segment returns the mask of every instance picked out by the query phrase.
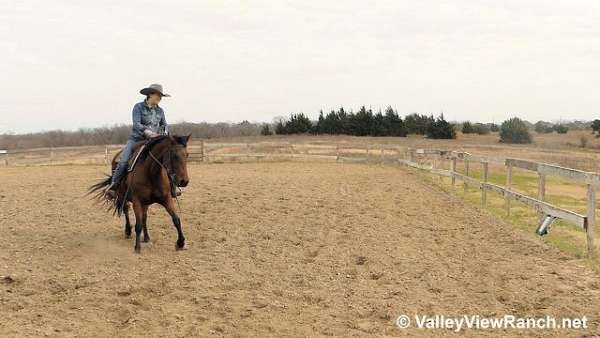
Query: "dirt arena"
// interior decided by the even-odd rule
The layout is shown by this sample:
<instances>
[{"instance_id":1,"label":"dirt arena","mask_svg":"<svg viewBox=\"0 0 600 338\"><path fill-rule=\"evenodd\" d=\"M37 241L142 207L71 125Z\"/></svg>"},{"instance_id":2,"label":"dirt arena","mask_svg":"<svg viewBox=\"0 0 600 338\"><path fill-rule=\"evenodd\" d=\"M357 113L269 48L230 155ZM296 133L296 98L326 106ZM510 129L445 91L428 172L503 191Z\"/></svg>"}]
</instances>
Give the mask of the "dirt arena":
<instances>
[{"instance_id":1,"label":"dirt arena","mask_svg":"<svg viewBox=\"0 0 600 338\"><path fill-rule=\"evenodd\" d=\"M589 330L467 330L458 336L598 337L600 330L600 275L574 259L464 203L459 199L445 194L401 168L376 165L290 162L276 163L191 165L190 170L191 183L181 200L181 216L189 250L175 252L176 233L163 209L153 206L148 221L151 243L143 244L141 256L133 254L133 242L123 238L122 220L112 217L83 197L87 187L108 171L102 166L73 166L2 168L0 172L0 291L0 336L112 337L129 336L165 337L224 336L230 337L399 336L450 336L452 331L396 328L395 319L402 314L461 316L475 314L492 317L507 314L526 317L588 317Z\"/></svg>"}]
</instances>

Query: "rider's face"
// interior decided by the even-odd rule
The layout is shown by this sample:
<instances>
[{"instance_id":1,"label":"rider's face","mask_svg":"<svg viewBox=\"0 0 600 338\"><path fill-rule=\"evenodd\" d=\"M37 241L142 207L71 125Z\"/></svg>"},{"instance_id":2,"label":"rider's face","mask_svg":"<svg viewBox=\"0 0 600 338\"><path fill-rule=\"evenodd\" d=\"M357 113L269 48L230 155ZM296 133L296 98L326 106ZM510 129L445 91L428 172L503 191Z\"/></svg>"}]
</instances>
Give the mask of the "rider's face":
<instances>
[{"instance_id":1,"label":"rider's face","mask_svg":"<svg viewBox=\"0 0 600 338\"><path fill-rule=\"evenodd\" d=\"M148 103L152 105L156 105L160 102L162 97L161 95L157 93L154 93L150 95L148 99Z\"/></svg>"}]
</instances>

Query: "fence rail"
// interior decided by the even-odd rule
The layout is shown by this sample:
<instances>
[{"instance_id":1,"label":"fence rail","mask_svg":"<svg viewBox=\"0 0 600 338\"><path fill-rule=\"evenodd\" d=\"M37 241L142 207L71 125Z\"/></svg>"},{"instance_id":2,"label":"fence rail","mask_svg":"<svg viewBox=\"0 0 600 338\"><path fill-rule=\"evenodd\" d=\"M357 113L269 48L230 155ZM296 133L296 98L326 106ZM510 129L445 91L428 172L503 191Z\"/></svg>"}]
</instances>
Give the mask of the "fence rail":
<instances>
[{"instance_id":1,"label":"fence rail","mask_svg":"<svg viewBox=\"0 0 600 338\"><path fill-rule=\"evenodd\" d=\"M382 144L375 144L339 143L335 144L311 143L292 143L284 141L273 141L249 143L235 143L213 142L204 140L192 143L188 146L189 162L209 162L263 160L313 160L344 161L387 160L398 157L404 151L404 147ZM0 153L0 165L11 166L42 165L71 164L108 164L117 153L122 149L123 145L109 145L105 146L94 146L26 149L10 150L5 153Z\"/></svg>"}]
</instances>

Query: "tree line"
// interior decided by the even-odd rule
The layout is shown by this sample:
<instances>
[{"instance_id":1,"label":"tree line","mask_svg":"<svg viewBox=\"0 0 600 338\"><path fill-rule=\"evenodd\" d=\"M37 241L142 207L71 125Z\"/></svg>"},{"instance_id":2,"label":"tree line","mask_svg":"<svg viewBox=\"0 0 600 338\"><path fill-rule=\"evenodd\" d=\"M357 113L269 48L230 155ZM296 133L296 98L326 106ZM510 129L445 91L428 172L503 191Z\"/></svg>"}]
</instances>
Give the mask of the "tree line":
<instances>
[{"instance_id":1,"label":"tree line","mask_svg":"<svg viewBox=\"0 0 600 338\"><path fill-rule=\"evenodd\" d=\"M56 130L33 133L19 134L8 133L4 134L0 134L0 149L18 149L75 146L94 145L124 144L131 133L132 126L125 124L118 124L118 125L94 128L83 128L73 131ZM259 135L263 124L244 121L240 123L178 123L169 125L169 129L171 133L181 135L192 134L192 138L206 138L204 139L216 138L246 136L254 136Z\"/></svg>"},{"instance_id":2,"label":"tree line","mask_svg":"<svg viewBox=\"0 0 600 338\"><path fill-rule=\"evenodd\" d=\"M287 118L280 118L272 124L244 121L240 123L179 123L170 125L170 132L177 134L191 134L195 138L205 139L243 136L305 134L322 135L387 136L404 137L410 134L422 135L434 139L456 139L456 132L460 131L464 134L478 134L483 135L499 131L500 142L511 143L531 143L533 138L529 130L534 130L538 133L565 133L570 129L584 129L591 128L600 137L600 119L592 122L576 121L555 124L543 121L539 121L534 124L518 118L514 118L504 121L500 126L493 123L474 123L467 121L460 123L451 123L445 120L443 113L436 117L432 115L412 113L402 117L391 107L375 112L370 108L363 106L357 111L347 111L342 107L325 114L322 110L314 121L302 113L293 113ZM58 130L24 134L0 133L0 149L76 146L87 145L124 144L131 132L131 125L120 124L108 127L90 128L83 128L73 131Z\"/></svg>"},{"instance_id":3,"label":"tree line","mask_svg":"<svg viewBox=\"0 0 600 338\"><path fill-rule=\"evenodd\" d=\"M375 113L369 108L362 106L356 113L352 111L347 112L342 106L339 110L333 110L326 114L320 111L317 121L313 122L303 113L292 113L288 119L278 120L272 132L269 125L263 126L262 135L278 134L282 135L307 133L317 135L323 134L338 135L369 136L386 136L405 137L409 134L425 135L430 138L456 138L455 127L445 120L443 114L435 118L431 115L412 113L403 118L391 107L386 108L382 113L381 109Z\"/></svg>"}]
</instances>

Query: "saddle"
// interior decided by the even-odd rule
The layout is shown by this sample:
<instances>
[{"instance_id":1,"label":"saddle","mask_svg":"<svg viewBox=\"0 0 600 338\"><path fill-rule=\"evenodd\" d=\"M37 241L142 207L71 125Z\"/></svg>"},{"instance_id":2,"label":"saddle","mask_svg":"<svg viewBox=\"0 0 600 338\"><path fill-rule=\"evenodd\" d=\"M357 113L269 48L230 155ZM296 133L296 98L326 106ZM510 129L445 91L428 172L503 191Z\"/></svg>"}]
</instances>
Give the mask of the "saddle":
<instances>
[{"instance_id":1,"label":"saddle","mask_svg":"<svg viewBox=\"0 0 600 338\"><path fill-rule=\"evenodd\" d=\"M144 141L140 141L135 144L133 150L132 156L130 158L128 162L128 172L134 171L133 170L135 166L138 161L142 160L142 154L146 148L145 143ZM114 159L111 170L113 171L115 170L117 165L121 158L122 154L123 153L119 152L117 157Z\"/></svg>"},{"instance_id":2,"label":"saddle","mask_svg":"<svg viewBox=\"0 0 600 338\"><path fill-rule=\"evenodd\" d=\"M134 147L134 151L133 156L129 159L128 168L128 172L132 172L134 169L136 164L140 158L145 158L144 150L145 150L147 146L147 142L141 141L143 142L138 142Z\"/></svg>"},{"instance_id":3,"label":"saddle","mask_svg":"<svg viewBox=\"0 0 600 338\"><path fill-rule=\"evenodd\" d=\"M143 162L147 156L149 150L151 150L154 145L159 141L159 138L158 138L147 141L140 141L134 144L132 156L130 158L128 162L128 172L132 172L138 162ZM112 170L115 171L116 165L119 161L121 157L121 152L118 156L114 161Z\"/></svg>"}]
</instances>

